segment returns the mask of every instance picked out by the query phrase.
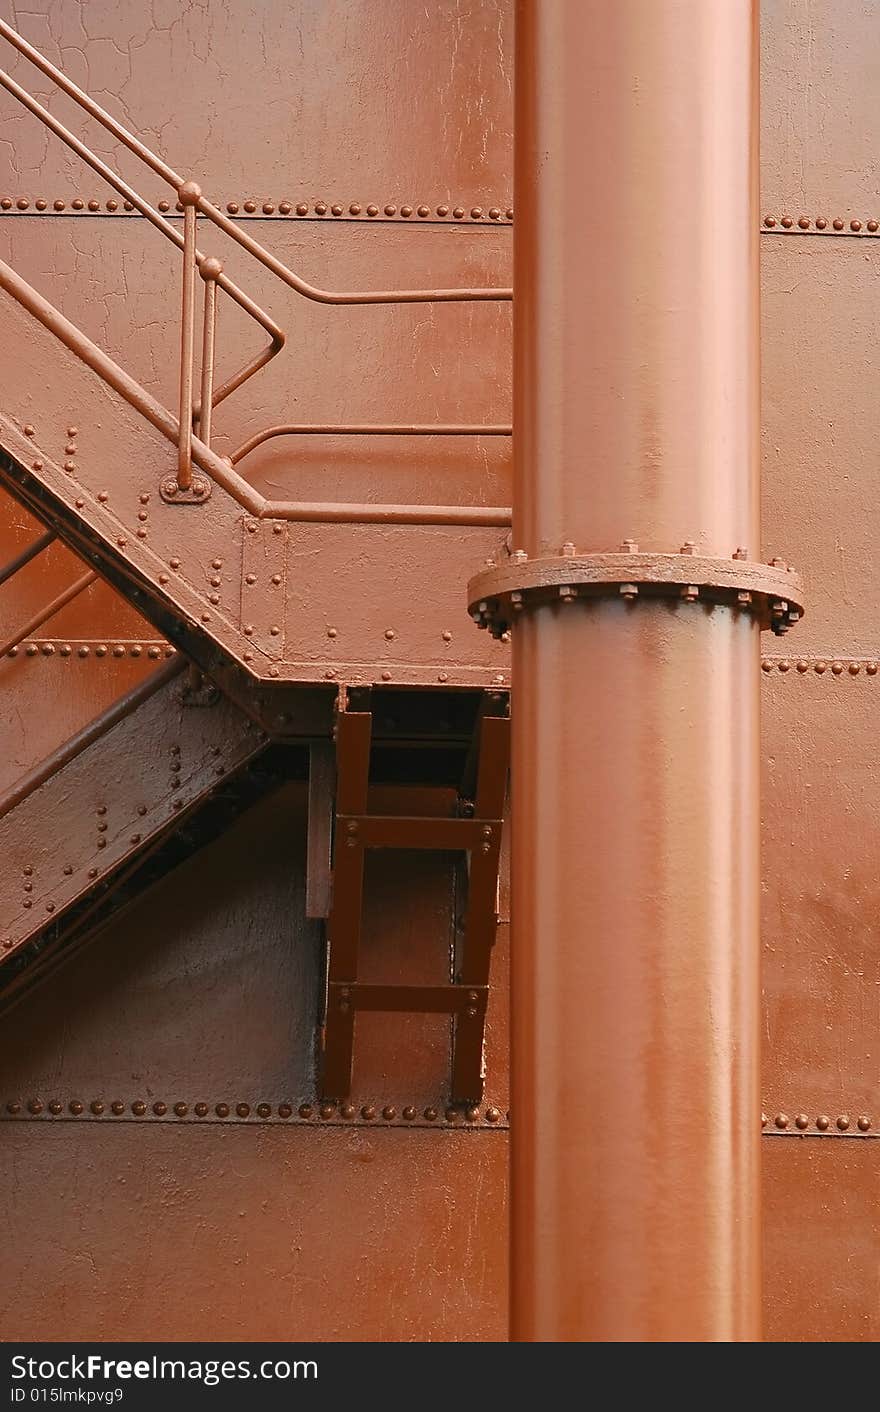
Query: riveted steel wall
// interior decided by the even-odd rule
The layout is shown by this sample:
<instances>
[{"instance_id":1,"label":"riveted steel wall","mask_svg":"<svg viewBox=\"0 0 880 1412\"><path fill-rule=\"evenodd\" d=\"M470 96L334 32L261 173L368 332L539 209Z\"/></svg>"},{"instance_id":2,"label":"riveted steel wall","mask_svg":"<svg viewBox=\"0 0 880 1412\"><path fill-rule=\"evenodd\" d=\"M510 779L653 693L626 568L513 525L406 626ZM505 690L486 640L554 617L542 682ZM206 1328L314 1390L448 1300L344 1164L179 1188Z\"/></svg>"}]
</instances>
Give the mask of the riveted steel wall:
<instances>
[{"instance_id":1,"label":"riveted steel wall","mask_svg":"<svg viewBox=\"0 0 880 1412\"><path fill-rule=\"evenodd\" d=\"M278 776L258 761L247 813L230 785L230 819L192 840L200 850L131 895L61 970L18 1001L0 1040L0 1138L9 1174L0 1203L6 1258L0 1301L5 1337L142 1338L504 1339L507 1335L507 1162L506 875L491 979L484 1100L470 1108L449 1106L449 1018L360 1015L351 1101L324 1103L316 1090L315 1024L320 1004L321 926L305 917L306 789L299 764ZM790 642L766 644L763 662L764 1336L777 1340L876 1339L877 981L873 725L880 653L875 627L874 324L878 124L870 81L880 52L880 16L871 0L765 0L762 5L763 557L791 556L805 580L809 613ZM513 8L508 2L234 5L221 14L36 0L18 20L22 33L183 170L226 212L316 283L337 287L503 285L511 281ZM506 422L510 417L511 316L507 305L333 309L298 301L255 268L249 288L289 331L288 347L252 386L216 412L217 450L228 452L272 422ZM0 255L168 406L175 406L179 268L143 221L4 97ZM452 668L493 660L506 688L507 650L490 660L465 614L465 579L505 537L501 529L469 559L458 533L383 532L367 553L364 528L290 526L286 543L290 625L302 623L304 678L367 664L369 677ZM0 788L6 789L176 649L108 583L95 583L0 662L6 702ZM328 438L268 441L245 464L248 478L269 498L510 505L510 446L502 438ZM369 859L364 924L365 978L431 984L442 978L460 906L460 876L448 855L386 854ZM83 572L78 559L58 543L0 589L3 637ZM85 464L101 415L85 404L52 425L52 456ZM404 567L408 590L390 613L380 590L367 614L358 591L363 557ZM24 508L4 498L0 510L4 562L41 530ZM250 327L227 309L219 326L230 368L255 351ZM635 261L654 213L604 213ZM164 768L188 740L178 684L170 728L154 740ZM3 870L4 901L34 897L22 859ZM460 596L461 620L424 622L438 587ZM687 1117L697 1127L725 1122L710 1098L694 1093ZM243 280L244 257L219 236L212 250ZM599 1104L589 1121L620 1129L633 1115ZM390 792L382 807L412 813L412 795ZM684 208L677 219L712 224L715 212ZM98 767L89 830L102 821Z\"/></svg>"}]
</instances>

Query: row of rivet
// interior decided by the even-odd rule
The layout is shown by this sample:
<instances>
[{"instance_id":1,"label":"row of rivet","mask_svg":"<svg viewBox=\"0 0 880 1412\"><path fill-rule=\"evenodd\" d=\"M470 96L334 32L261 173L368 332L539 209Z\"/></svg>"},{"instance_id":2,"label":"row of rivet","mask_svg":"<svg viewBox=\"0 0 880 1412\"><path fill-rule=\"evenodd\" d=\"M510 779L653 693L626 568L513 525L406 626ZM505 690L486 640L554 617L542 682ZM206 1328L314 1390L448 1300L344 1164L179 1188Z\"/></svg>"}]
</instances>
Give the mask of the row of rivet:
<instances>
[{"instance_id":1,"label":"row of rivet","mask_svg":"<svg viewBox=\"0 0 880 1412\"><path fill-rule=\"evenodd\" d=\"M496 1127L509 1121L509 1114L495 1105L484 1110L476 1106L466 1108L425 1106L422 1110L413 1105L401 1106L369 1102L358 1106L350 1102L302 1102L298 1106L285 1102L274 1106L264 1101L256 1104L219 1102L213 1105L202 1101L191 1105L182 1100L170 1105L159 1099L151 1104L141 1099L132 1102L93 1100L87 1105L76 1098L65 1104L56 1098L46 1103L37 1097L24 1102L16 1099L6 1101L5 1112L8 1117L73 1116L111 1116L158 1117L196 1118L245 1119L253 1117L265 1121L276 1117L286 1121L295 1117L306 1122L334 1120L391 1123L398 1119L406 1123L421 1121L432 1123L442 1120L451 1124L460 1119L471 1125L483 1122Z\"/></svg>"},{"instance_id":2,"label":"row of rivet","mask_svg":"<svg viewBox=\"0 0 880 1412\"><path fill-rule=\"evenodd\" d=\"M769 673L775 670L784 674L794 670L801 675L811 671L821 676L829 671L835 676L840 676L845 672L852 676L858 676L863 669L868 676L876 676L880 662L876 659L780 658L764 657L761 664L764 672Z\"/></svg>"},{"instance_id":3,"label":"row of rivet","mask_svg":"<svg viewBox=\"0 0 880 1412\"><path fill-rule=\"evenodd\" d=\"M15 657L21 653L29 657L37 656L69 658L74 656L85 659L90 657L103 658L110 656L117 658L146 656L151 659L170 658L176 654L176 649L167 643L153 643L129 642L110 645L99 642L68 642L55 639L39 639L27 641L10 649L6 656Z\"/></svg>"},{"instance_id":4,"label":"row of rivet","mask_svg":"<svg viewBox=\"0 0 880 1412\"><path fill-rule=\"evenodd\" d=\"M387 203L381 206L375 203L362 204L356 201L346 204L321 201L293 203L287 200L258 202L250 198L240 202L230 201L224 204L229 215L294 216L301 218L324 216L374 219L378 217L410 219L414 214L417 218L478 222L513 222L513 208L474 206L470 208L442 203L436 206ZM68 201L56 199L50 203L46 198L4 197L0 198L0 211L27 212L33 207L37 212L63 213L67 210L94 214L105 210L112 214L120 209L129 214L136 210L130 201L111 198L104 202L76 197ZM157 209L164 214L174 210L180 214L184 209L182 203L162 199L157 204Z\"/></svg>"},{"instance_id":5,"label":"row of rivet","mask_svg":"<svg viewBox=\"0 0 880 1412\"><path fill-rule=\"evenodd\" d=\"M802 215L796 219L788 215L776 216L769 214L763 218L763 227L768 230L780 229L794 233L808 231L832 234L857 234L861 233L875 235L880 229L880 223L875 217L863 223L860 219L854 218L848 222L843 218L839 217L829 220L823 217L810 218Z\"/></svg>"},{"instance_id":6,"label":"row of rivet","mask_svg":"<svg viewBox=\"0 0 880 1412\"><path fill-rule=\"evenodd\" d=\"M826 1114L820 1114L812 1119L805 1113L799 1112L792 1118L786 1113L781 1111L775 1114L772 1124L775 1129L781 1132L789 1130L792 1124L797 1131L804 1132L813 1127L820 1132L828 1132L832 1125L832 1119ZM850 1131L854 1122L857 1130L862 1133L870 1132L873 1120L866 1114L860 1114L854 1121L849 1114L844 1113L837 1116L834 1122L836 1129L842 1133ZM762 1113L762 1129L767 1128L770 1122L766 1113Z\"/></svg>"}]
</instances>

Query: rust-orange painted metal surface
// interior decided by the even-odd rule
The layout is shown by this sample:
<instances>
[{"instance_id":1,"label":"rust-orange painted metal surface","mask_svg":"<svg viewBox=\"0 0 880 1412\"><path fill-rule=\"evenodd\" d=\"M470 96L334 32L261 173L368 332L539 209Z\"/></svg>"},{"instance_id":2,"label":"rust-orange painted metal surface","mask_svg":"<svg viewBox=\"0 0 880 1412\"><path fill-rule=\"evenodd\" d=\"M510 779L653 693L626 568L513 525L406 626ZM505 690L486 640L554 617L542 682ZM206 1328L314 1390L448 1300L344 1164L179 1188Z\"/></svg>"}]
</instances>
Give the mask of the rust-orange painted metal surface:
<instances>
[{"instance_id":1,"label":"rust-orange painted metal surface","mask_svg":"<svg viewBox=\"0 0 880 1412\"><path fill-rule=\"evenodd\" d=\"M875 264L880 258L874 83L880 24L874 0L762 0L761 209L736 205L703 144L677 188L659 159L636 182L608 170L613 142L578 138L583 184L543 194L518 225L513 196L513 0L236 2L222 10L34 0L25 13L3 2L0 16L303 281L327 290L508 288L515 227L571 245L592 271L595 370L649 367L658 345L620 318L620 275L639 273L653 298L671 249L677 278L712 311L760 227L762 296L762 541L745 481L755 410L739 379L719 378L715 403L689 392L712 365L711 323L696 319L662 361L680 372L665 419L597 415L574 433L582 466L568 501L516 510L510 447L512 319L507 301L336 307L303 297L200 214L197 242L287 336L281 352L213 411L211 452L223 458L276 425L487 426L488 435L280 435L237 460L245 504L220 461L207 504L175 505L161 487L178 473L181 253L6 93L0 96L0 258L168 415L164 430L135 410L3 287L0 566L57 521L61 538L0 587L0 642L94 566L100 577L0 661L4 735L0 964L7 999L0 1049L4 1337L495 1341L508 1338L508 849L504 835L480 1103L451 1104L452 1028L448 1013L359 1013L350 1096L321 1095L327 817L307 819L311 748L332 768L337 711L371 711L375 744L369 814L448 817L473 788L475 728L491 694L510 689L510 648L468 621L466 582L515 547L498 512L513 504L528 551L613 549L619 541L795 561L809 612L788 639L765 638L758 672L753 632L726 608L615 606L565 663L573 701L541 766L540 886L533 891L535 936L564 892L583 890L610 835L620 867L592 887L576 942L585 966L616 936L615 1022L601 1063L563 1089L543 1081L511 1114L521 1138L577 1147L566 1189L596 1214L584 1237L601 1253L615 1237L595 1203L607 1158L621 1175L689 1153L699 1193L739 1191L744 1231L755 1214L752 1139L762 1119L745 1032L753 1020L748 998L713 1061L685 1066L659 1096L621 1061L620 1041L640 1034L625 963L639 928L694 961L654 1015L709 1043L698 983L732 912L717 890L751 874L729 784L738 777L744 819L760 688L764 1338L780 1341L876 1341L878 1101L874 721L880 662L875 626ZM444 851L367 852L359 981L413 987L450 985L467 892L461 857ZM183 233L174 192L4 43L1 65ZM472 523L306 523L259 515L259 503L456 508ZM260 351L266 334L220 292L215 387ZM654 1223L628 1259L645 1288L676 1259L692 1264L700 1233ZM160 669L170 680L58 767L65 742ZM584 830L556 871L556 815L576 794L591 800ZM586 1025L601 1037L609 1009L579 1006L556 1033L564 1054ZM732 1049L744 1078L738 1117L718 1098ZM652 497L639 477L674 445L675 472ZM699 744L712 766L687 787L675 765ZM754 1335L753 1305L713 1327L721 1337ZM591 24L620 26L631 8L590 2ZM724 358L749 321L746 296L726 323ZM197 280L194 392L200 396L202 280ZM47 756L57 769L19 806L16 782L33 785ZM652 702L669 733L662 755L645 719ZM733 500L714 476L722 431ZM744 919L740 957L750 987L752 928ZM576 421L593 405L575 387Z\"/></svg>"}]
</instances>

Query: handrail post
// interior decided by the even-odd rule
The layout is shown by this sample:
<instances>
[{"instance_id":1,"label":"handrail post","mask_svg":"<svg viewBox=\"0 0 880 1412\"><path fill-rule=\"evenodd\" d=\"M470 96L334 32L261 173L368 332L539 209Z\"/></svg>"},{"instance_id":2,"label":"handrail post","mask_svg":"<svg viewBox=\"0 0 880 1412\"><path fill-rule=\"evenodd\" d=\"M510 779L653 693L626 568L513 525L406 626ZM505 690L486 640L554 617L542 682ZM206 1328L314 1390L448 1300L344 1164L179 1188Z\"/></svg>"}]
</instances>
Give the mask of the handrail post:
<instances>
[{"instance_id":1,"label":"handrail post","mask_svg":"<svg viewBox=\"0 0 880 1412\"><path fill-rule=\"evenodd\" d=\"M215 343L217 308L217 282L223 270L222 262L213 256L202 260L198 270L205 284L204 297L203 332L200 400L198 418L198 433L202 442L210 448L212 430Z\"/></svg>"},{"instance_id":2,"label":"handrail post","mask_svg":"<svg viewBox=\"0 0 880 1412\"><path fill-rule=\"evenodd\" d=\"M188 490L192 483L193 360L194 352L194 337L197 205L201 198L201 190L195 182L187 181L179 187L178 198L184 209L184 239L182 293L178 461L177 482L179 489Z\"/></svg>"}]
</instances>

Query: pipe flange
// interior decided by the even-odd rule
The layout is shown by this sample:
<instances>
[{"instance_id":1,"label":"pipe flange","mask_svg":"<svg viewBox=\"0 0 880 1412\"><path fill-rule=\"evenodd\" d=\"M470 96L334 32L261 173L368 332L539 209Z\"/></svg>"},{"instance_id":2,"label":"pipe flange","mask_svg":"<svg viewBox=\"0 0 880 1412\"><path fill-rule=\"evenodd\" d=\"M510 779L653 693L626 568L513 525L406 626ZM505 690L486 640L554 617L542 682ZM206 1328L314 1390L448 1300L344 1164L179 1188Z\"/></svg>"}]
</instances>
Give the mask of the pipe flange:
<instances>
[{"instance_id":1,"label":"pipe flange","mask_svg":"<svg viewBox=\"0 0 880 1412\"><path fill-rule=\"evenodd\" d=\"M724 605L750 614L764 627L781 636L804 615L800 577L780 558L767 563L749 561L745 551L739 550L729 559L700 555L687 543L678 553L640 553L637 546L629 543L618 552L579 554L571 544L564 545L558 554L531 559L521 550L515 550L504 565L491 565L472 578L468 586L469 613L477 624L499 638L510 629L523 609L554 603L565 604L619 596L632 605L645 598L662 598L707 605Z\"/></svg>"}]
</instances>

